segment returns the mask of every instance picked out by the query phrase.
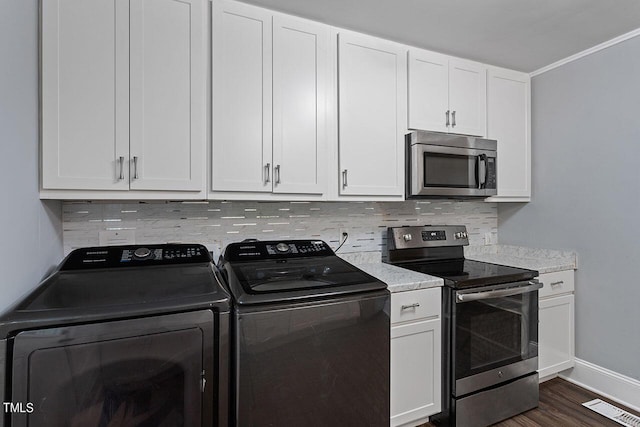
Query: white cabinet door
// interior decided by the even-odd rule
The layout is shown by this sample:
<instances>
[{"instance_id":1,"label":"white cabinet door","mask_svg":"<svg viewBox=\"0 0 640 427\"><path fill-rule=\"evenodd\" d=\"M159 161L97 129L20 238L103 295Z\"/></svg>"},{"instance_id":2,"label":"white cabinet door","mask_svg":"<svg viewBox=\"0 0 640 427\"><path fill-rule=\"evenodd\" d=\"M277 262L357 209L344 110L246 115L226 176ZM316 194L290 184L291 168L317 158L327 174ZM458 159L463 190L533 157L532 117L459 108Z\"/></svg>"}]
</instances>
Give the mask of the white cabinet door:
<instances>
[{"instance_id":1,"label":"white cabinet door","mask_svg":"<svg viewBox=\"0 0 640 427\"><path fill-rule=\"evenodd\" d=\"M497 168L498 183L497 196L491 198L492 201L508 200L516 198L526 202L531 195L530 98L530 79L527 74L501 69L491 68L488 74L488 137L498 141L498 155Z\"/></svg>"},{"instance_id":2,"label":"white cabinet door","mask_svg":"<svg viewBox=\"0 0 640 427\"><path fill-rule=\"evenodd\" d=\"M127 190L129 186L127 167L129 152L128 82L129 76L128 26L129 10L127 0L46 0L42 5L42 189L72 189Z\"/></svg>"},{"instance_id":3,"label":"white cabinet door","mask_svg":"<svg viewBox=\"0 0 640 427\"><path fill-rule=\"evenodd\" d=\"M539 305L539 376L543 378L574 366L574 295L566 295L540 300Z\"/></svg>"},{"instance_id":4,"label":"white cabinet door","mask_svg":"<svg viewBox=\"0 0 640 427\"><path fill-rule=\"evenodd\" d=\"M455 133L484 137L486 134L487 107L486 102L486 67L478 63L451 58L449 62L449 108L451 112L451 125L448 131Z\"/></svg>"},{"instance_id":5,"label":"white cabinet door","mask_svg":"<svg viewBox=\"0 0 640 427\"><path fill-rule=\"evenodd\" d=\"M203 185L203 161L206 145L205 105L206 100L205 85L206 68L205 59L205 41L206 17L204 0L130 0L130 31L131 58L130 71L130 107L131 121L130 125L131 189L142 190L201 190Z\"/></svg>"},{"instance_id":6,"label":"white cabinet door","mask_svg":"<svg viewBox=\"0 0 640 427\"><path fill-rule=\"evenodd\" d=\"M212 173L212 190L233 191L272 192L272 119L271 115L272 93L272 17L268 11L239 3L217 0L213 5L212 41L213 51L213 94Z\"/></svg>"},{"instance_id":7,"label":"white cabinet door","mask_svg":"<svg viewBox=\"0 0 640 427\"><path fill-rule=\"evenodd\" d=\"M408 85L409 89L408 96L408 116L409 120L408 127L412 129L430 130L444 132L449 131L446 112L450 109L448 105L449 89L449 57L436 53L418 50L409 50L408 55Z\"/></svg>"},{"instance_id":8,"label":"white cabinet door","mask_svg":"<svg viewBox=\"0 0 640 427\"><path fill-rule=\"evenodd\" d=\"M427 421L427 417L441 411L441 319L435 319L394 326L391 329L391 425L395 426L420 424Z\"/></svg>"},{"instance_id":9,"label":"white cabinet door","mask_svg":"<svg viewBox=\"0 0 640 427\"><path fill-rule=\"evenodd\" d=\"M277 15L273 22L273 191L277 193L323 193L324 189L326 140L325 133L325 100L327 84L327 68L328 28L323 25Z\"/></svg>"},{"instance_id":10,"label":"white cabinet door","mask_svg":"<svg viewBox=\"0 0 640 427\"><path fill-rule=\"evenodd\" d=\"M340 195L403 195L404 134L406 130L406 50L399 45L379 39L351 33L342 32L338 36L338 68L339 141Z\"/></svg>"}]
</instances>

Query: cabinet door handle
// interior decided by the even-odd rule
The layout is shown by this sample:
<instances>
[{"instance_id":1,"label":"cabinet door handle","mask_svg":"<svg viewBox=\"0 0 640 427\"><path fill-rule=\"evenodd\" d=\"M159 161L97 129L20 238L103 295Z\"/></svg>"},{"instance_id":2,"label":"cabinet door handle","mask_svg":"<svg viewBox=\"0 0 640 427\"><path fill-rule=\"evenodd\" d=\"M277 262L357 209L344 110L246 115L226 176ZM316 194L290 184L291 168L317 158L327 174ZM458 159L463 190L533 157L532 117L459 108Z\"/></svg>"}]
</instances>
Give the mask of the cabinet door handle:
<instances>
[{"instance_id":1,"label":"cabinet door handle","mask_svg":"<svg viewBox=\"0 0 640 427\"><path fill-rule=\"evenodd\" d=\"M265 184L270 183L270 167L271 167L270 163L267 163L264 168L265 170L265 178L264 180Z\"/></svg>"},{"instance_id":2,"label":"cabinet door handle","mask_svg":"<svg viewBox=\"0 0 640 427\"><path fill-rule=\"evenodd\" d=\"M124 179L124 156L120 156L118 160L119 166L119 172L118 179L119 181Z\"/></svg>"},{"instance_id":3,"label":"cabinet door handle","mask_svg":"<svg viewBox=\"0 0 640 427\"><path fill-rule=\"evenodd\" d=\"M420 303L417 302L412 304L406 305L402 305L401 307L401 311L410 309L420 307Z\"/></svg>"},{"instance_id":4,"label":"cabinet door handle","mask_svg":"<svg viewBox=\"0 0 640 427\"><path fill-rule=\"evenodd\" d=\"M346 168L342 173L343 177L343 188L346 188L348 184L347 179L348 172Z\"/></svg>"},{"instance_id":5,"label":"cabinet door handle","mask_svg":"<svg viewBox=\"0 0 640 427\"><path fill-rule=\"evenodd\" d=\"M455 127L456 125L456 111L454 111L456 110L452 111L452 127Z\"/></svg>"},{"instance_id":6,"label":"cabinet door handle","mask_svg":"<svg viewBox=\"0 0 640 427\"><path fill-rule=\"evenodd\" d=\"M562 281L551 282L550 285L552 287L561 285L565 282L561 280Z\"/></svg>"},{"instance_id":7,"label":"cabinet door handle","mask_svg":"<svg viewBox=\"0 0 640 427\"><path fill-rule=\"evenodd\" d=\"M134 170L133 179L139 179L138 172L138 157L136 156L133 157Z\"/></svg>"},{"instance_id":8,"label":"cabinet door handle","mask_svg":"<svg viewBox=\"0 0 640 427\"><path fill-rule=\"evenodd\" d=\"M449 127L450 125L450 112L448 109L446 112L446 127Z\"/></svg>"},{"instance_id":9,"label":"cabinet door handle","mask_svg":"<svg viewBox=\"0 0 640 427\"><path fill-rule=\"evenodd\" d=\"M274 168L275 178L275 184L280 184L281 180L280 179L280 165L276 165Z\"/></svg>"}]
</instances>

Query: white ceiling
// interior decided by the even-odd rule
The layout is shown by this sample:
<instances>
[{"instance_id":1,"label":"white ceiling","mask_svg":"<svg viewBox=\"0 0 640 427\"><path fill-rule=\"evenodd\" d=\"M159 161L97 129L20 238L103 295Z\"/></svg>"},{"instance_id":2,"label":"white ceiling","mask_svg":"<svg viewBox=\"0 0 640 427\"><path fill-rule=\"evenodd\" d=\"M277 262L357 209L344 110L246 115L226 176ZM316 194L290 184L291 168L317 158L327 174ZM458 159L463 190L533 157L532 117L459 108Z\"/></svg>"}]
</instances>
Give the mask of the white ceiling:
<instances>
[{"instance_id":1,"label":"white ceiling","mask_svg":"<svg viewBox=\"0 0 640 427\"><path fill-rule=\"evenodd\" d=\"M640 27L640 0L319 0L242 0L249 3L407 44L504 67L531 72Z\"/></svg>"}]
</instances>

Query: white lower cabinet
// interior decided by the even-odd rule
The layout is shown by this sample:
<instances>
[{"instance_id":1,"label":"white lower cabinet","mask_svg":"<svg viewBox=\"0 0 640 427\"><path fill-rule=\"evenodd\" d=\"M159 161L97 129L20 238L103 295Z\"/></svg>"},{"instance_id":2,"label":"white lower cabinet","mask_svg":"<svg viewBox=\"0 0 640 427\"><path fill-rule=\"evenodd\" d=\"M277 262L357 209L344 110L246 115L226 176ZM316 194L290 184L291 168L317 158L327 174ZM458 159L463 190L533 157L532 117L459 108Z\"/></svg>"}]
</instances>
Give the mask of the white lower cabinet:
<instances>
[{"instance_id":1,"label":"white lower cabinet","mask_svg":"<svg viewBox=\"0 0 640 427\"><path fill-rule=\"evenodd\" d=\"M441 288L426 289L392 294L391 303L391 426L416 426L428 421L428 416L441 412Z\"/></svg>"},{"instance_id":2,"label":"white lower cabinet","mask_svg":"<svg viewBox=\"0 0 640 427\"><path fill-rule=\"evenodd\" d=\"M544 285L539 294L539 367L538 372L541 379L558 374L559 372L574 366L574 270L565 271L543 274L538 278Z\"/></svg>"}]
</instances>

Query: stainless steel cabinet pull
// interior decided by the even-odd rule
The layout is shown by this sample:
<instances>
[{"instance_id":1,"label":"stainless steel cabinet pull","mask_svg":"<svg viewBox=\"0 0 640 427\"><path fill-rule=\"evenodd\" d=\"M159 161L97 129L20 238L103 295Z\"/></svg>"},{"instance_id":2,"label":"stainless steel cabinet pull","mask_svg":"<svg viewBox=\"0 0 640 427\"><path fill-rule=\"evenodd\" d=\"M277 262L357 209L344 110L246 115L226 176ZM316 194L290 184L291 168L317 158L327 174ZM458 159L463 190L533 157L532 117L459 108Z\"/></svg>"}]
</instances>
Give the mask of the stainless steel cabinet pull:
<instances>
[{"instance_id":1,"label":"stainless steel cabinet pull","mask_svg":"<svg viewBox=\"0 0 640 427\"><path fill-rule=\"evenodd\" d=\"M267 163L265 166L265 181L264 179L265 184L269 183L270 181L270 163Z\"/></svg>"},{"instance_id":2,"label":"stainless steel cabinet pull","mask_svg":"<svg viewBox=\"0 0 640 427\"><path fill-rule=\"evenodd\" d=\"M405 310L415 308L420 307L420 303L416 303L418 302L408 305L403 305L401 306L401 310Z\"/></svg>"},{"instance_id":3,"label":"stainless steel cabinet pull","mask_svg":"<svg viewBox=\"0 0 640 427\"><path fill-rule=\"evenodd\" d=\"M133 157L134 169L133 179L137 179L139 178L138 173L138 158L139 157L135 156Z\"/></svg>"},{"instance_id":4,"label":"stainless steel cabinet pull","mask_svg":"<svg viewBox=\"0 0 640 427\"><path fill-rule=\"evenodd\" d=\"M448 109L446 112L446 127L449 127L450 125L450 112Z\"/></svg>"},{"instance_id":5,"label":"stainless steel cabinet pull","mask_svg":"<svg viewBox=\"0 0 640 427\"><path fill-rule=\"evenodd\" d=\"M455 109L452 113L452 127L455 127L456 125L456 113Z\"/></svg>"},{"instance_id":6,"label":"stainless steel cabinet pull","mask_svg":"<svg viewBox=\"0 0 640 427\"><path fill-rule=\"evenodd\" d=\"M124 178L124 156L120 156L118 161L119 165L119 171L118 180L123 180Z\"/></svg>"},{"instance_id":7,"label":"stainless steel cabinet pull","mask_svg":"<svg viewBox=\"0 0 640 427\"><path fill-rule=\"evenodd\" d=\"M550 286L556 286L561 285L565 282L563 281L558 281L550 283Z\"/></svg>"},{"instance_id":8,"label":"stainless steel cabinet pull","mask_svg":"<svg viewBox=\"0 0 640 427\"><path fill-rule=\"evenodd\" d=\"M343 188L346 188L348 184L347 181L347 176L348 172L346 168L342 173L343 177Z\"/></svg>"},{"instance_id":9,"label":"stainless steel cabinet pull","mask_svg":"<svg viewBox=\"0 0 640 427\"><path fill-rule=\"evenodd\" d=\"M280 184L281 180L280 179L280 165L276 165L274 169L275 175L275 184Z\"/></svg>"}]
</instances>

